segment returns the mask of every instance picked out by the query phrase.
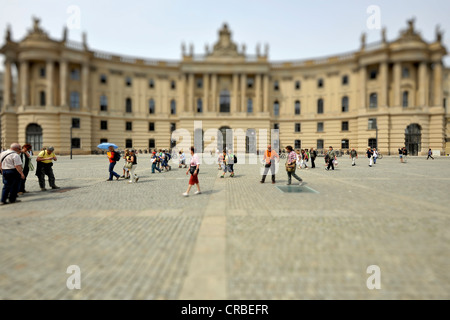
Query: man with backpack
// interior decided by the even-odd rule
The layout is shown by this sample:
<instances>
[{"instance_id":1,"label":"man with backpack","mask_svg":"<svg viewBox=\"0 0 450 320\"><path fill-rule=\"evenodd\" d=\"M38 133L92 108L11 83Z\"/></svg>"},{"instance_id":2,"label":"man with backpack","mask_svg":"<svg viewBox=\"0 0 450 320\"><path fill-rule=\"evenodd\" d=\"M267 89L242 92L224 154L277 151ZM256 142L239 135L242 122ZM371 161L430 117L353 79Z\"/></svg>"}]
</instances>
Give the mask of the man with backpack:
<instances>
[{"instance_id":1,"label":"man with backpack","mask_svg":"<svg viewBox=\"0 0 450 320\"><path fill-rule=\"evenodd\" d=\"M106 180L108 181L112 181L113 179L113 175L117 181L120 177L120 175L118 174L113 170L115 165L116 165L116 162L120 160L121 157L119 152L114 150L114 148L113 146L109 146L108 150L107 155L108 158L110 163L109 168L109 179Z\"/></svg>"}]
</instances>

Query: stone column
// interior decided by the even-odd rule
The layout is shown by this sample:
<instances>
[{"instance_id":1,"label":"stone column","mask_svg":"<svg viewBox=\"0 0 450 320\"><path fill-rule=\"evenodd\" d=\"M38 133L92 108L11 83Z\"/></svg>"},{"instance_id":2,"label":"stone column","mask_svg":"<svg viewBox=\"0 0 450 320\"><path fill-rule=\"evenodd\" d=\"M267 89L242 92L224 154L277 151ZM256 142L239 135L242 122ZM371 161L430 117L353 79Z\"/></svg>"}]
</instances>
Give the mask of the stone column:
<instances>
[{"instance_id":1,"label":"stone column","mask_svg":"<svg viewBox=\"0 0 450 320\"><path fill-rule=\"evenodd\" d=\"M261 102L261 75L259 74L257 74L255 78L255 93L254 112L255 114L260 112L262 111Z\"/></svg>"},{"instance_id":2,"label":"stone column","mask_svg":"<svg viewBox=\"0 0 450 320\"><path fill-rule=\"evenodd\" d=\"M53 82L54 62L50 60L48 60L46 64L46 78L47 76L46 105L51 107L54 103L54 92L53 88L54 86Z\"/></svg>"},{"instance_id":3,"label":"stone column","mask_svg":"<svg viewBox=\"0 0 450 320\"><path fill-rule=\"evenodd\" d=\"M433 103L434 106L442 106L443 100L442 95L443 97L443 93L442 86L443 82L442 69L442 65L441 61L439 61L434 63L433 73L434 81Z\"/></svg>"},{"instance_id":4,"label":"stone column","mask_svg":"<svg viewBox=\"0 0 450 320\"><path fill-rule=\"evenodd\" d=\"M186 112L186 108L185 104L186 104L185 94L186 78L185 74L182 73L181 75L181 79L179 88L180 92L179 97L180 109L180 113Z\"/></svg>"},{"instance_id":5,"label":"stone column","mask_svg":"<svg viewBox=\"0 0 450 320\"><path fill-rule=\"evenodd\" d=\"M401 63L397 61L394 65L393 70L394 86L393 91L394 101L393 105L396 107L401 106Z\"/></svg>"},{"instance_id":6,"label":"stone column","mask_svg":"<svg viewBox=\"0 0 450 320\"><path fill-rule=\"evenodd\" d=\"M60 64L60 105L63 106L67 106L67 74L68 66L67 61L61 59Z\"/></svg>"},{"instance_id":7,"label":"stone column","mask_svg":"<svg viewBox=\"0 0 450 320\"><path fill-rule=\"evenodd\" d=\"M264 97L263 104L263 112L269 112L269 77L268 75L264 75L263 78L263 99Z\"/></svg>"},{"instance_id":8,"label":"stone column","mask_svg":"<svg viewBox=\"0 0 450 320\"><path fill-rule=\"evenodd\" d=\"M426 106L427 104L427 100L428 84L429 86L428 80L428 76L427 63L425 62L421 62L419 66L419 71L418 69L419 77L419 98L418 105L421 106Z\"/></svg>"},{"instance_id":9,"label":"stone column","mask_svg":"<svg viewBox=\"0 0 450 320\"><path fill-rule=\"evenodd\" d=\"M29 104L29 90L28 85L29 81L28 77L29 69L28 65L28 61L21 61L20 64L20 73L21 93L21 105L25 106Z\"/></svg>"},{"instance_id":10,"label":"stone column","mask_svg":"<svg viewBox=\"0 0 450 320\"><path fill-rule=\"evenodd\" d=\"M389 82L388 75L388 66L387 62L382 62L380 65L380 72L381 84L380 103L380 107L384 107L388 106L388 86Z\"/></svg>"},{"instance_id":11,"label":"stone column","mask_svg":"<svg viewBox=\"0 0 450 320\"><path fill-rule=\"evenodd\" d=\"M241 82L241 95L240 112L247 112L246 95L246 89L247 81L246 74L241 74L240 80Z\"/></svg>"},{"instance_id":12,"label":"stone column","mask_svg":"<svg viewBox=\"0 0 450 320\"><path fill-rule=\"evenodd\" d=\"M212 74L212 82L211 95L212 99L211 104L211 111L213 112L217 112L217 92L216 94L217 88L217 74Z\"/></svg>"},{"instance_id":13,"label":"stone column","mask_svg":"<svg viewBox=\"0 0 450 320\"><path fill-rule=\"evenodd\" d=\"M231 114L233 114L237 112L237 108L238 92L238 74L233 74L232 77L232 91L231 104L230 108Z\"/></svg>"},{"instance_id":14,"label":"stone column","mask_svg":"<svg viewBox=\"0 0 450 320\"><path fill-rule=\"evenodd\" d=\"M209 84L209 76L208 74L204 74L203 77L203 85L204 89L203 96L203 112L208 112L208 102Z\"/></svg>"},{"instance_id":15,"label":"stone column","mask_svg":"<svg viewBox=\"0 0 450 320\"><path fill-rule=\"evenodd\" d=\"M88 90L89 86L89 65L86 63L85 62L82 66L82 107L83 109L87 109L89 104Z\"/></svg>"},{"instance_id":16,"label":"stone column","mask_svg":"<svg viewBox=\"0 0 450 320\"><path fill-rule=\"evenodd\" d=\"M12 103L11 97L12 87L11 63L10 59L6 59L4 63L5 70L4 77L4 109Z\"/></svg>"},{"instance_id":17,"label":"stone column","mask_svg":"<svg viewBox=\"0 0 450 320\"><path fill-rule=\"evenodd\" d=\"M192 73L191 72L188 76L188 99L187 108L189 112L193 112L195 109L195 103L193 103L194 99L194 74Z\"/></svg>"},{"instance_id":18,"label":"stone column","mask_svg":"<svg viewBox=\"0 0 450 320\"><path fill-rule=\"evenodd\" d=\"M365 109L366 107L367 94L366 91L367 74L367 70L366 66L360 66L360 108Z\"/></svg>"}]
</instances>

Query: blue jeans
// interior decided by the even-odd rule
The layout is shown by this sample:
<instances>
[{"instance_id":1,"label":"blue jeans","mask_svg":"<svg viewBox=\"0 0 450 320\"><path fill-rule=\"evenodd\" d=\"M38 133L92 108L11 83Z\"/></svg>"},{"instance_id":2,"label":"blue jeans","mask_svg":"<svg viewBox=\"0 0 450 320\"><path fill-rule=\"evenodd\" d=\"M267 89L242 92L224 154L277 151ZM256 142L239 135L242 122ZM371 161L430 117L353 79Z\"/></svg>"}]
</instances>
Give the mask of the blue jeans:
<instances>
[{"instance_id":1,"label":"blue jeans","mask_svg":"<svg viewBox=\"0 0 450 320\"><path fill-rule=\"evenodd\" d=\"M155 173L155 169L156 170L160 172L162 171L157 167L157 163L155 162L153 163L152 164L152 173Z\"/></svg>"},{"instance_id":2,"label":"blue jeans","mask_svg":"<svg viewBox=\"0 0 450 320\"><path fill-rule=\"evenodd\" d=\"M112 180L113 176L117 178L118 177L120 177L120 175L113 171L114 167L116 164L116 162L111 162L109 166L109 171L110 175L109 176L109 180Z\"/></svg>"},{"instance_id":3,"label":"blue jeans","mask_svg":"<svg viewBox=\"0 0 450 320\"><path fill-rule=\"evenodd\" d=\"M14 203L16 201L19 185L20 179L21 179L20 175L16 169L4 169L2 173L3 181L3 185L1 201L2 202L6 203L6 202L9 197L10 203Z\"/></svg>"}]
</instances>

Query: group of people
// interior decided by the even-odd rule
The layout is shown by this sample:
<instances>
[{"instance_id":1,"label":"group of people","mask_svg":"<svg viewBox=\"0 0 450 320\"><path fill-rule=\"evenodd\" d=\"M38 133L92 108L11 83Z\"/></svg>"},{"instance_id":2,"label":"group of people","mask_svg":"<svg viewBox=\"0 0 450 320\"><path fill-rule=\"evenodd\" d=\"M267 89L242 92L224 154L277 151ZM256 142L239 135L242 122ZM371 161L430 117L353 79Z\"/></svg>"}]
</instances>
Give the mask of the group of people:
<instances>
[{"instance_id":1,"label":"group of people","mask_svg":"<svg viewBox=\"0 0 450 320\"><path fill-rule=\"evenodd\" d=\"M31 161L33 154L32 147L29 143L22 146L18 143L13 143L8 150L3 151L0 155L0 170L2 175L3 185L0 205L5 205L9 203L14 203L22 201L16 198L27 192L25 188L26 180L29 172L35 170L35 174L38 178L39 184L41 191L46 191L45 182L45 176L47 176L49 184L52 189L61 189L55 183L55 177L52 170L53 162L57 160L54 150L52 146L43 149L38 155L36 159L36 169Z\"/></svg>"}]
</instances>

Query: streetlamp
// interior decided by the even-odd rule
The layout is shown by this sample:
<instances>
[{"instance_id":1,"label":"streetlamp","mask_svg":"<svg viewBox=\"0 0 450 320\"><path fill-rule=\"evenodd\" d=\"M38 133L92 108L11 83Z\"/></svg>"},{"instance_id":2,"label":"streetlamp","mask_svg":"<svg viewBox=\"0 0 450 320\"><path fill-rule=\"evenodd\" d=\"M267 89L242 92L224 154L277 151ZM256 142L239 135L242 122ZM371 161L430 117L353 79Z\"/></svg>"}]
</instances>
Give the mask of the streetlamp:
<instances>
[{"instance_id":1,"label":"streetlamp","mask_svg":"<svg viewBox=\"0 0 450 320\"><path fill-rule=\"evenodd\" d=\"M70 128L70 159L72 159L72 149L73 145L72 140L72 134L73 124Z\"/></svg>"}]
</instances>

